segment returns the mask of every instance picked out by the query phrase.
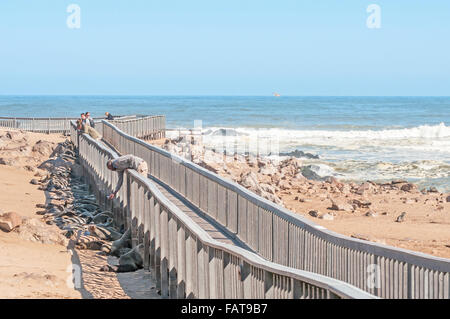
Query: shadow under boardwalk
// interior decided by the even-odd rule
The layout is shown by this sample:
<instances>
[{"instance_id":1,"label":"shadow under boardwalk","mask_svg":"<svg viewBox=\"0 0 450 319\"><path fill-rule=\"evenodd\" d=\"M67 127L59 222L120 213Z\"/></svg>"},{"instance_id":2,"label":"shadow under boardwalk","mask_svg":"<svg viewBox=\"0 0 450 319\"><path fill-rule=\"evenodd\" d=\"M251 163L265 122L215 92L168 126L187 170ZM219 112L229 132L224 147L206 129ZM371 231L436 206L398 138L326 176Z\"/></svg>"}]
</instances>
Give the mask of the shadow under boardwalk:
<instances>
[{"instance_id":1,"label":"shadow under boardwalk","mask_svg":"<svg viewBox=\"0 0 450 319\"><path fill-rule=\"evenodd\" d=\"M214 239L221 242L237 246L253 252L247 245L237 238L212 218L207 215L193 204L166 184L155 178L149 175L148 178L154 183L164 196L174 204L204 230Z\"/></svg>"},{"instance_id":2,"label":"shadow under boardwalk","mask_svg":"<svg viewBox=\"0 0 450 319\"><path fill-rule=\"evenodd\" d=\"M150 272L141 269L135 272L121 273L108 272L100 271L100 267L106 264L118 265L118 258L110 256L105 256L100 254L96 251L88 250L75 250L73 257L74 263L81 267L81 287L77 289L81 294L83 299L163 299L157 292L156 285L150 277Z\"/></svg>"}]
</instances>

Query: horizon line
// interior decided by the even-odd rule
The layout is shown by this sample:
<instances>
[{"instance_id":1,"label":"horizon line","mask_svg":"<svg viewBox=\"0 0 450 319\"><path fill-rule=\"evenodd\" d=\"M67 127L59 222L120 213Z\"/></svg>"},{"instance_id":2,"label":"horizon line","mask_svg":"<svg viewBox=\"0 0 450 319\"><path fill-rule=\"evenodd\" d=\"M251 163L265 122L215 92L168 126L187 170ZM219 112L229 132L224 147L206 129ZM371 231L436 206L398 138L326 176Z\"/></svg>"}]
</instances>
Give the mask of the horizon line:
<instances>
[{"instance_id":1,"label":"horizon line","mask_svg":"<svg viewBox=\"0 0 450 319\"><path fill-rule=\"evenodd\" d=\"M450 97L450 95L292 95L288 94L279 96L267 95L243 95L221 94L155 94L0 94L0 97L23 96L30 96L28 97L39 96L55 97L62 96L96 96L119 97L137 97L135 96L144 97L271 97L275 98L292 97Z\"/></svg>"}]
</instances>

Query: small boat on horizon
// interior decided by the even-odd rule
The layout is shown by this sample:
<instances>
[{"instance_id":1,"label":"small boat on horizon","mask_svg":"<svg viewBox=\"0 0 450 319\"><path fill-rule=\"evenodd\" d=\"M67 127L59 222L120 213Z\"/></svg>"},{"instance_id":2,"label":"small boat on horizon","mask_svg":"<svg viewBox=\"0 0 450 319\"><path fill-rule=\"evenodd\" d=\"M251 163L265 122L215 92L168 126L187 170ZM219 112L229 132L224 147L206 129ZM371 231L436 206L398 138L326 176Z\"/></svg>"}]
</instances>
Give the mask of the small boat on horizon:
<instances>
[{"instance_id":1,"label":"small boat on horizon","mask_svg":"<svg viewBox=\"0 0 450 319\"><path fill-rule=\"evenodd\" d=\"M281 95L279 93L275 92L272 94L276 97L280 97Z\"/></svg>"}]
</instances>

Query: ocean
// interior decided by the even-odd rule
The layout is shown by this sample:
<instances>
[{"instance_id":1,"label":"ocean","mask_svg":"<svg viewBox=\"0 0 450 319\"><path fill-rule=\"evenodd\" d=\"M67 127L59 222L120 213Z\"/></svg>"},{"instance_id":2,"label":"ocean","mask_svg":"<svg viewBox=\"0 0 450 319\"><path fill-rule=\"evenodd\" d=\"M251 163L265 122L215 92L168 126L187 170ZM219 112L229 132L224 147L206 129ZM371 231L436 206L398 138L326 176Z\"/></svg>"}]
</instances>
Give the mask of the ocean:
<instances>
[{"instance_id":1,"label":"ocean","mask_svg":"<svg viewBox=\"0 0 450 319\"><path fill-rule=\"evenodd\" d=\"M174 129L192 128L200 122L205 142L210 148L237 147L238 151L258 152L264 155L277 156L277 152L288 152L296 150L318 155L319 159L305 159L305 164L310 164L319 175L332 175L344 180L365 181L363 180L384 181L395 179L405 179L417 183L422 187L436 186L440 191L450 192L450 97L293 97L171 96L0 96L0 116L35 117L74 117L89 110L93 116L102 116L106 110L113 114L166 114L167 127ZM220 132L227 132L226 138L221 136ZM244 145L251 145L248 150Z\"/></svg>"}]
</instances>

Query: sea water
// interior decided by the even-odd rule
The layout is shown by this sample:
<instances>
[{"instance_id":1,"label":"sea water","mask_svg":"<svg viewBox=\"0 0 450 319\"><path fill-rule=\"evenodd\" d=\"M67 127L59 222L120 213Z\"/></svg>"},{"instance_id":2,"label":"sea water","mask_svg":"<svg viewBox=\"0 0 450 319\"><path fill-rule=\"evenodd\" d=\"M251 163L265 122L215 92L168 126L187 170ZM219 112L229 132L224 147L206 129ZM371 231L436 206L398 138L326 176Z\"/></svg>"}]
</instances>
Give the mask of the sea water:
<instances>
[{"instance_id":1,"label":"sea water","mask_svg":"<svg viewBox=\"0 0 450 319\"><path fill-rule=\"evenodd\" d=\"M166 114L167 127L181 129L201 125L204 141L210 147L220 149L226 143L234 143L243 152L245 144L251 145L250 151L263 153L267 145L277 145L274 149L280 152L288 152L296 149L319 156L319 159L305 159L305 164L312 164L319 174L336 176L342 179L360 181L366 180L381 181L395 179L406 179L418 183L423 187L434 186L443 191L450 191L450 97L289 97L179 96L0 96L0 116L47 117L74 117L89 110L93 116L102 116L106 110L113 114ZM269 152L273 157L277 152ZM221 136L223 132L227 133L226 137Z\"/></svg>"}]
</instances>

